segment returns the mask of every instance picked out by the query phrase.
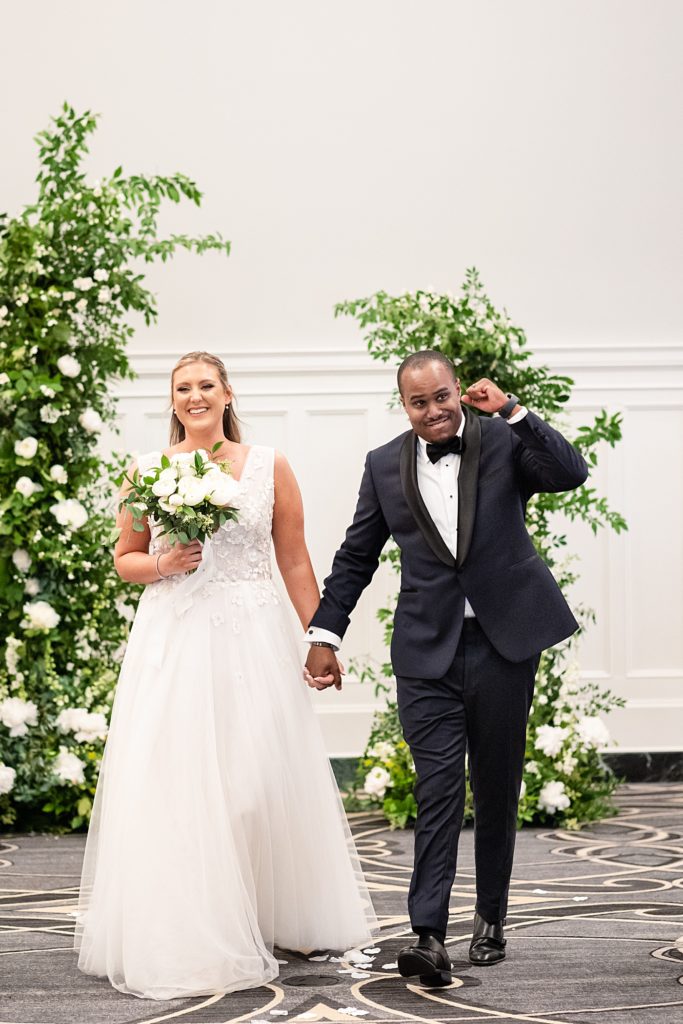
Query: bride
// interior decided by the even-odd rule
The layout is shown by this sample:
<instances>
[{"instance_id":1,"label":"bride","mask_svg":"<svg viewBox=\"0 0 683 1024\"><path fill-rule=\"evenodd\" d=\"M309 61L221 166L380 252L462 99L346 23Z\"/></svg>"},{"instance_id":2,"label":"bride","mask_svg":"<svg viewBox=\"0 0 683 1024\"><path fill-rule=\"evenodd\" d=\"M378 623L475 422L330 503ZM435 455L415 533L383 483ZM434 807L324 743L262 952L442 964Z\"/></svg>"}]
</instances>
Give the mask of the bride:
<instances>
[{"instance_id":1,"label":"bride","mask_svg":"<svg viewBox=\"0 0 683 1024\"><path fill-rule=\"evenodd\" d=\"M229 461L238 486L238 519L226 523L202 548L198 542L165 546L151 522L142 533L133 531L130 513L119 513L120 536L114 553L118 573L127 582L145 584L121 670L86 848L76 935L81 971L107 977L119 991L161 1000L261 986L279 974L272 946L295 950L343 949L366 943L376 922L302 675L299 643L271 578L271 538L286 590L305 629L318 605L319 594L304 538L302 501L293 473L283 456L267 447L242 445L225 367L216 356L196 351L180 359L171 377L172 409L170 455L221 445L210 457ZM159 465L160 451L139 457L138 469Z\"/></svg>"}]
</instances>

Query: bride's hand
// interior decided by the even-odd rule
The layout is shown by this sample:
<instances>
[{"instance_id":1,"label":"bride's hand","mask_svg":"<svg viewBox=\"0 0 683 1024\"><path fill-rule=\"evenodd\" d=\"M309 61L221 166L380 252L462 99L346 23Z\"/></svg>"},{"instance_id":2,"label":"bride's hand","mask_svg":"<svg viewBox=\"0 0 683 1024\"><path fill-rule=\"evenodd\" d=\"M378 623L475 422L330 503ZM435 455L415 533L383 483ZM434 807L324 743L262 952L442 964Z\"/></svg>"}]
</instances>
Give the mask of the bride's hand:
<instances>
[{"instance_id":1,"label":"bride's hand","mask_svg":"<svg viewBox=\"0 0 683 1024\"><path fill-rule=\"evenodd\" d=\"M202 547L199 541L194 540L188 544L178 543L162 554L158 559L157 566L160 573L164 576L169 576L196 570L202 559Z\"/></svg>"}]
</instances>

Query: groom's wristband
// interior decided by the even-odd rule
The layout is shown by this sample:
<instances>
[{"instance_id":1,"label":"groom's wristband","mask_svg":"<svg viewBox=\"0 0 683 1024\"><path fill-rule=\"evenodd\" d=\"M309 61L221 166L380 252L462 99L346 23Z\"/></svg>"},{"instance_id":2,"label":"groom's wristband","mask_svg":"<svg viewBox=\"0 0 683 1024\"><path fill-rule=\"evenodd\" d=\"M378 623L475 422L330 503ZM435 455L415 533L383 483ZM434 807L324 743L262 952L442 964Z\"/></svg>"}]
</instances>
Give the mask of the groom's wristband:
<instances>
[{"instance_id":1,"label":"groom's wristband","mask_svg":"<svg viewBox=\"0 0 683 1024\"><path fill-rule=\"evenodd\" d=\"M334 645L328 642L313 640L315 641L308 641L310 646L314 646L326 648L333 650L336 649Z\"/></svg>"},{"instance_id":2,"label":"groom's wristband","mask_svg":"<svg viewBox=\"0 0 683 1024\"><path fill-rule=\"evenodd\" d=\"M519 403L519 398L511 393L507 393L507 400L504 404L498 411L498 415L505 420L509 419L514 409Z\"/></svg>"}]
</instances>

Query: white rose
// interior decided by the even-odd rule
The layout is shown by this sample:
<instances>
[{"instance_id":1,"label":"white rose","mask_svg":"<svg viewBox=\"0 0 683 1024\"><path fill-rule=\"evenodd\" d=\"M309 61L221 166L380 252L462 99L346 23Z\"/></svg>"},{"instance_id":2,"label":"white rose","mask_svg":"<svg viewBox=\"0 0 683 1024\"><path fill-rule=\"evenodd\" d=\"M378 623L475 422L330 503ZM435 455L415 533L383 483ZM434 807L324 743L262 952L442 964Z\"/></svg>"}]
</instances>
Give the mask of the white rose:
<instances>
[{"instance_id":1,"label":"white rose","mask_svg":"<svg viewBox=\"0 0 683 1024\"><path fill-rule=\"evenodd\" d=\"M43 396L50 399L54 398L56 393L53 389L46 385L40 385L40 391Z\"/></svg>"},{"instance_id":2,"label":"white rose","mask_svg":"<svg viewBox=\"0 0 683 1024\"><path fill-rule=\"evenodd\" d=\"M8 793L12 790L15 781L16 773L15 769L0 763L0 795Z\"/></svg>"},{"instance_id":3,"label":"white rose","mask_svg":"<svg viewBox=\"0 0 683 1024\"><path fill-rule=\"evenodd\" d=\"M180 452L170 456L170 460L177 470L179 476L183 477L191 475L194 475L194 457L192 453Z\"/></svg>"},{"instance_id":4,"label":"white rose","mask_svg":"<svg viewBox=\"0 0 683 1024\"><path fill-rule=\"evenodd\" d=\"M19 572L24 573L28 572L32 563L32 560L28 552L24 549L17 549L13 552L12 561Z\"/></svg>"},{"instance_id":5,"label":"white rose","mask_svg":"<svg viewBox=\"0 0 683 1024\"><path fill-rule=\"evenodd\" d=\"M108 278L108 271L102 268L95 269L95 271L93 276L96 282L105 282Z\"/></svg>"},{"instance_id":6,"label":"white rose","mask_svg":"<svg viewBox=\"0 0 683 1024\"><path fill-rule=\"evenodd\" d=\"M392 744L386 741L380 741L367 751L368 756L377 758L381 760L387 760L393 757L396 753L395 748Z\"/></svg>"},{"instance_id":7,"label":"white rose","mask_svg":"<svg viewBox=\"0 0 683 1024\"><path fill-rule=\"evenodd\" d=\"M159 497L167 497L175 492L177 486L177 482L175 475L172 477L164 477L163 472L152 486L152 490L155 495Z\"/></svg>"},{"instance_id":8,"label":"white rose","mask_svg":"<svg viewBox=\"0 0 683 1024\"><path fill-rule=\"evenodd\" d=\"M50 467L49 473L52 480L63 485L67 484L68 478L66 471L62 465L58 464L55 464Z\"/></svg>"},{"instance_id":9,"label":"white rose","mask_svg":"<svg viewBox=\"0 0 683 1024\"><path fill-rule=\"evenodd\" d=\"M209 501L216 506L223 507L230 505L234 505L234 500L239 490L239 485L232 477L224 473L216 474L211 473L206 475L208 494Z\"/></svg>"},{"instance_id":10,"label":"white rose","mask_svg":"<svg viewBox=\"0 0 683 1024\"><path fill-rule=\"evenodd\" d=\"M15 442L14 447L15 454L24 459L32 459L36 454L38 446L38 442L36 438L32 437L27 437Z\"/></svg>"},{"instance_id":11,"label":"white rose","mask_svg":"<svg viewBox=\"0 0 683 1024\"><path fill-rule=\"evenodd\" d=\"M56 627L60 621L61 617L47 601L36 601L25 604L23 610L26 618L22 623L22 628L27 628L41 630L48 630Z\"/></svg>"},{"instance_id":12,"label":"white rose","mask_svg":"<svg viewBox=\"0 0 683 1024\"><path fill-rule=\"evenodd\" d=\"M31 497L36 492L42 488L29 478L24 475L16 480L15 489L25 497Z\"/></svg>"},{"instance_id":13,"label":"white rose","mask_svg":"<svg viewBox=\"0 0 683 1024\"><path fill-rule=\"evenodd\" d=\"M85 764L75 755L70 752L64 747L60 747L60 751L53 765L53 772L62 783L82 784L85 780L84 771Z\"/></svg>"},{"instance_id":14,"label":"white rose","mask_svg":"<svg viewBox=\"0 0 683 1024\"><path fill-rule=\"evenodd\" d=\"M63 375L70 378L75 378L80 374L81 366L79 362L72 356L67 354L60 357L57 361L57 366L60 372Z\"/></svg>"},{"instance_id":15,"label":"white rose","mask_svg":"<svg viewBox=\"0 0 683 1024\"><path fill-rule=\"evenodd\" d=\"M98 412L88 407L79 417L79 422L84 429L90 433L96 433L102 430L103 424L102 420Z\"/></svg>"},{"instance_id":16,"label":"white rose","mask_svg":"<svg viewBox=\"0 0 683 1024\"><path fill-rule=\"evenodd\" d=\"M194 476L184 476L178 483L177 488L177 492L182 499L184 505L195 506L201 503L206 497L206 484L202 479Z\"/></svg>"},{"instance_id":17,"label":"white rose","mask_svg":"<svg viewBox=\"0 0 683 1024\"><path fill-rule=\"evenodd\" d=\"M169 496L167 503L171 511L179 507L183 504L183 499L179 494L175 493Z\"/></svg>"},{"instance_id":18,"label":"white rose","mask_svg":"<svg viewBox=\"0 0 683 1024\"><path fill-rule=\"evenodd\" d=\"M537 762L533 761L528 761L525 766L525 771L531 774L537 775L541 773Z\"/></svg>"},{"instance_id":19,"label":"white rose","mask_svg":"<svg viewBox=\"0 0 683 1024\"><path fill-rule=\"evenodd\" d=\"M9 374L2 372L4 373L0 373L0 385L5 385L10 383L10 379L8 375Z\"/></svg>"},{"instance_id":20,"label":"white rose","mask_svg":"<svg viewBox=\"0 0 683 1024\"><path fill-rule=\"evenodd\" d=\"M41 406L40 413L40 418L42 422L52 424L56 422L62 414L62 411L50 405Z\"/></svg>"},{"instance_id":21,"label":"white rose","mask_svg":"<svg viewBox=\"0 0 683 1024\"><path fill-rule=\"evenodd\" d=\"M386 789L391 780L390 773L383 768L376 766L366 776L363 788L365 792L380 799L384 797Z\"/></svg>"},{"instance_id":22,"label":"white rose","mask_svg":"<svg viewBox=\"0 0 683 1024\"><path fill-rule=\"evenodd\" d=\"M81 291L88 291L93 287L94 283L91 277L84 277L83 278L79 278L74 281L74 287Z\"/></svg>"},{"instance_id":23,"label":"white rose","mask_svg":"<svg viewBox=\"0 0 683 1024\"><path fill-rule=\"evenodd\" d=\"M105 716L100 713L92 713L83 708L70 708L62 711L57 718L56 723L62 733L73 732L78 742L92 742L98 739L104 739L108 733L108 728Z\"/></svg>"},{"instance_id":24,"label":"white rose","mask_svg":"<svg viewBox=\"0 0 683 1024\"><path fill-rule=\"evenodd\" d=\"M39 580L36 578L28 578L25 582L24 587L25 593L30 596L33 597L37 596L41 589Z\"/></svg>"},{"instance_id":25,"label":"white rose","mask_svg":"<svg viewBox=\"0 0 683 1024\"><path fill-rule=\"evenodd\" d=\"M85 525L88 520L88 514L84 506L78 501L74 499L68 499L58 502L50 506L50 511L61 525L71 529L78 529Z\"/></svg>"},{"instance_id":26,"label":"white rose","mask_svg":"<svg viewBox=\"0 0 683 1024\"><path fill-rule=\"evenodd\" d=\"M79 312L84 313L87 309L88 303L86 298L81 298L76 304L76 308Z\"/></svg>"},{"instance_id":27,"label":"white rose","mask_svg":"<svg viewBox=\"0 0 683 1024\"><path fill-rule=\"evenodd\" d=\"M610 742L610 733L601 718L597 716L582 716L579 720L577 726L577 730L581 740L587 746L595 748L605 746Z\"/></svg>"},{"instance_id":28,"label":"white rose","mask_svg":"<svg viewBox=\"0 0 683 1024\"><path fill-rule=\"evenodd\" d=\"M73 291L65 291L62 295L62 300L66 302L72 301L76 296Z\"/></svg>"},{"instance_id":29,"label":"white rose","mask_svg":"<svg viewBox=\"0 0 683 1024\"><path fill-rule=\"evenodd\" d=\"M538 728L535 744L535 747L540 750L549 757L554 757L559 753L568 734L568 730L566 728L543 725Z\"/></svg>"},{"instance_id":30,"label":"white rose","mask_svg":"<svg viewBox=\"0 0 683 1024\"><path fill-rule=\"evenodd\" d=\"M549 814L554 814L559 810L566 810L570 805L570 800L565 791L564 783L560 781L552 781L545 784L540 791L538 801L538 807Z\"/></svg>"},{"instance_id":31,"label":"white rose","mask_svg":"<svg viewBox=\"0 0 683 1024\"><path fill-rule=\"evenodd\" d=\"M0 722L10 730L10 736L16 737L25 735L28 731L28 725L33 726L37 724L37 706L31 701L25 701L15 697L4 699L0 704Z\"/></svg>"},{"instance_id":32,"label":"white rose","mask_svg":"<svg viewBox=\"0 0 683 1024\"><path fill-rule=\"evenodd\" d=\"M107 287L103 287L98 290L97 301L101 304L105 304L111 301L112 294L111 290Z\"/></svg>"}]
</instances>

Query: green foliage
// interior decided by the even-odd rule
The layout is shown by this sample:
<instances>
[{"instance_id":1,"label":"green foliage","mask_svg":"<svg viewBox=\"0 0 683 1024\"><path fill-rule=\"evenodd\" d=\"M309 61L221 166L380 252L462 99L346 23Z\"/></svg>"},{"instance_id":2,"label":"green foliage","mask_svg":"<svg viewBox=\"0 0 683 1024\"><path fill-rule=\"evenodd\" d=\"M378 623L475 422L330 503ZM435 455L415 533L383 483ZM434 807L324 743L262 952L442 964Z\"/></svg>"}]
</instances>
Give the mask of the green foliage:
<instances>
[{"instance_id":1,"label":"green foliage","mask_svg":"<svg viewBox=\"0 0 683 1024\"><path fill-rule=\"evenodd\" d=\"M563 415L574 381L533 362L524 331L512 323L505 311L499 312L485 293L476 270L469 269L460 296L423 291L392 296L381 290L370 297L338 304L335 313L354 317L359 323L373 357L396 365L412 352L427 348L439 350L453 360L465 387L484 376L521 397L524 404L568 434ZM599 756L599 714L623 705L623 701L593 684L579 685L570 642L543 653L528 731L527 765L519 817L520 822L559 821L570 827L612 812L611 796L617 781ZM569 493L535 495L527 506L527 526L537 549L565 592L576 581L573 558L567 556L563 520L582 520L595 534L599 528L626 529L626 522L590 484ZM351 798L353 806L381 805L394 826L411 821L415 810L404 814L414 778L413 768L406 779L406 766L371 755L384 743L394 747L400 731L395 703L389 702L386 711L378 712ZM613 448L621 437L621 417L602 410L590 425L578 426L573 441L593 468L606 444ZM350 668L364 681L372 682L376 693L390 693L391 663L378 665L367 659L357 659ZM553 757L536 746L548 726L564 730L561 748ZM387 647L391 640L395 602L394 598L377 611ZM367 774L377 767L389 774L385 789L371 781L365 790ZM382 558L400 572L399 552L389 544ZM575 609L582 631L593 616L589 610ZM553 795L562 806L551 811Z\"/></svg>"},{"instance_id":2,"label":"green foliage","mask_svg":"<svg viewBox=\"0 0 683 1024\"><path fill-rule=\"evenodd\" d=\"M0 216L0 638L4 654L0 667L0 821L7 825L77 828L89 819L115 680L138 594L115 574L110 546L112 531L112 480L124 470L120 458L104 464L96 448L102 427L116 428L112 383L133 376L126 353L132 314L141 314L147 324L156 319L156 304L140 270L141 263L168 259L177 249L230 251L221 235L158 237L157 220L163 202L187 199L198 205L202 194L186 176L126 176L120 167L98 182L88 182L82 164L97 118L64 105L62 112L37 139L39 149L38 198L16 217Z\"/></svg>"}]
</instances>

